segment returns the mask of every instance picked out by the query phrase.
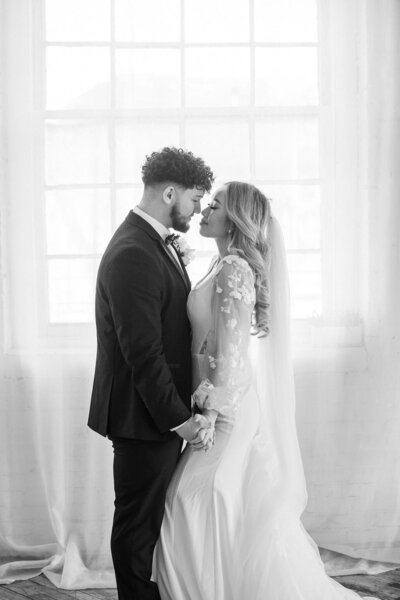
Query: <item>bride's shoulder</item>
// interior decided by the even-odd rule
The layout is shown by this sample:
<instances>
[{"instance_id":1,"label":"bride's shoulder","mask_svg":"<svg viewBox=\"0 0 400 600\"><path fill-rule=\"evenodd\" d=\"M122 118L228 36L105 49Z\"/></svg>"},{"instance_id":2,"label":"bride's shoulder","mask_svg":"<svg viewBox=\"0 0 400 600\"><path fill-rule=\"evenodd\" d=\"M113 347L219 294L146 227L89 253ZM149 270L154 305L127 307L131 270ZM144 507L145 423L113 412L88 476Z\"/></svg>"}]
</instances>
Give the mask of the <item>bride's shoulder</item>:
<instances>
[{"instance_id":1,"label":"bride's shoulder","mask_svg":"<svg viewBox=\"0 0 400 600\"><path fill-rule=\"evenodd\" d=\"M243 258L236 254L229 254L221 259L218 265L216 275L214 279L214 287L216 294L223 298L223 302L232 301L244 301L246 305L252 305L255 301L255 282L253 272L248 262Z\"/></svg>"},{"instance_id":2,"label":"bride's shoulder","mask_svg":"<svg viewBox=\"0 0 400 600\"><path fill-rule=\"evenodd\" d=\"M230 254L223 257L220 261L217 268L218 271L239 271L245 273L252 274L252 270L249 264L246 259L237 254Z\"/></svg>"},{"instance_id":3,"label":"bride's shoulder","mask_svg":"<svg viewBox=\"0 0 400 600\"><path fill-rule=\"evenodd\" d=\"M215 279L217 283L217 286L224 287L226 283L231 288L234 283L235 287L239 285L245 285L251 288L254 286L254 274L248 262L242 257L236 254L230 254L223 257L219 262L216 268L215 275Z\"/></svg>"}]
</instances>

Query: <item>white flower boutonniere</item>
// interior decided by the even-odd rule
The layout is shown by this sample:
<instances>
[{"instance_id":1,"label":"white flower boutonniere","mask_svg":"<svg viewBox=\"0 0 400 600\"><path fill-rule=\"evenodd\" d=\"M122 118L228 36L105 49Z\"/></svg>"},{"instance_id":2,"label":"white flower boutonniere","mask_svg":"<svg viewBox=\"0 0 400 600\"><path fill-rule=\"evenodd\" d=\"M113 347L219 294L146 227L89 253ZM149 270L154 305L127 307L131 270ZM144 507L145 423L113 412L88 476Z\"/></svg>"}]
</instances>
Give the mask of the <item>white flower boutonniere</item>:
<instances>
[{"instance_id":1,"label":"white flower boutonniere","mask_svg":"<svg viewBox=\"0 0 400 600\"><path fill-rule=\"evenodd\" d=\"M182 236L175 234L170 234L165 241L168 245L169 242L174 248L178 254L184 265L187 266L193 259L195 254L195 250L190 247L186 239Z\"/></svg>"},{"instance_id":2,"label":"white flower boutonniere","mask_svg":"<svg viewBox=\"0 0 400 600\"><path fill-rule=\"evenodd\" d=\"M178 241L179 253L181 259L184 265L187 266L195 257L195 250L189 246L189 245L186 239L182 237L179 237Z\"/></svg>"}]
</instances>

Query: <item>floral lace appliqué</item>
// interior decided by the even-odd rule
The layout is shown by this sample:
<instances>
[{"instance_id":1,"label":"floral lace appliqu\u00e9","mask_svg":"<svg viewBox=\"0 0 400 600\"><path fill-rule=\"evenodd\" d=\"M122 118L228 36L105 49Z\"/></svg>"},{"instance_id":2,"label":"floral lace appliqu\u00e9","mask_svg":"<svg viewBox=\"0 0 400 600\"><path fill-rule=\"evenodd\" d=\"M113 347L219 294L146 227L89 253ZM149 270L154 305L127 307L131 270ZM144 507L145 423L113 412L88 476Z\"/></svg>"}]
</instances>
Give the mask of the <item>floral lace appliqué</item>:
<instances>
[{"instance_id":1,"label":"floral lace appliqu\u00e9","mask_svg":"<svg viewBox=\"0 0 400 600\"><path fill-rule=\"evenodd\" d=\"M212 385L207 387L207 398L202 402L198 394L195 398L200 408L212 408L225 415L235 413L243 396L244 387L248 384L250 372L247 349L250 333L251 317L255 300L254 275L248 263L238 255L229 255L221 260L216 270L214 283L215 299L214 297L215 327L208 335L209 342L205 350L208 360L208 368L207 381Z\"/></svg>"},{"instance_id":2,"label":"floral lace appliqu\u00e9","mask_svg":"<svg viewBox=\"0 0 400 600\"><path fill-rule=\"evenodd\" d=\"M255 302L255 298L254 277L250 267L246 261L237 255L229 255L222 260L219 266L217 273L215 288L217 293L220 294L228 292L227 297L224 301L226 301L230 298L242 301L249 305ZM231 271L227 276L227 286L230 290L224 289L220 286L218 275L223 268L224 264L233 265L233 267L229 270ZM223 312L231 312L225 310Z\"/></svg>"},{"instance_id":3,"label":"floral lace appliqu\u00e9","mask_svg":"<svg viewBox=\"0 0 400 600\"><path fill-rule=\"evenodd\" d=\"M217 364L216 364L217 362L215 357L211 355L208 356L209 365L211 369L216 369Z\"/></svg>"}]
</instances>

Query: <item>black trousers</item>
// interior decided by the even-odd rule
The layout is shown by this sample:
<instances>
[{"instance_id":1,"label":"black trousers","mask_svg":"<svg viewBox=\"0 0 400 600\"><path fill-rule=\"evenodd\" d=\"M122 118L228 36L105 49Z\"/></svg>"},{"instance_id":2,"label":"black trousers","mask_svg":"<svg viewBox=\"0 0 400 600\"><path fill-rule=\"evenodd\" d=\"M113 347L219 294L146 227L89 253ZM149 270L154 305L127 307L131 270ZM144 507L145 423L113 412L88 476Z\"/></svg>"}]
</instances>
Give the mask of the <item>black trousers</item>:
<instances>
[{"instance_id":1,"label":"black trousers","mask_svg":"<svg viewBox=\"0 0 400 600\"><path fill-rule=\"evenodd\" d=\"M117 584L119 600L161 600L156 583L150 581L152 570L153 551L159 535L164 512L166 491L180 455L182 443L177 435L175 440L163 442L136 440L121 438L111 438L114 450L114 473L115 509L111 540L111 548Z\"/></svg>"}]
</instances>

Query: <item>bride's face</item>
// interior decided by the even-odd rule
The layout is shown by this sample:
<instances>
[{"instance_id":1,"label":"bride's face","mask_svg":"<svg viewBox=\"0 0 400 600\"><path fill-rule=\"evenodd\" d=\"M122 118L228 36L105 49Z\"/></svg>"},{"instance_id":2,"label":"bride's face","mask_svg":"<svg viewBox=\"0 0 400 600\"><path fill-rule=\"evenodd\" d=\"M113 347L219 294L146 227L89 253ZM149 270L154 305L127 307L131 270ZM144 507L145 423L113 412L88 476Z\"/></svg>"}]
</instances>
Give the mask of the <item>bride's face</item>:
<instances>
[{"instance_id":1,"label":"bride's face","mask_svg":"<svg viewBox=\"0 0 400 600\"><path fill-rule=\"evenodd\" d=\"M225 186L220 187L212 197L210 203L202 212L203 217L200 223L200 234L205 237L216 238L223 238L228 235L229 225L226 209L227 190Z\"/></svg>"}]
</instances>

